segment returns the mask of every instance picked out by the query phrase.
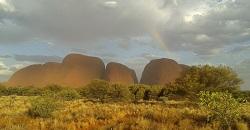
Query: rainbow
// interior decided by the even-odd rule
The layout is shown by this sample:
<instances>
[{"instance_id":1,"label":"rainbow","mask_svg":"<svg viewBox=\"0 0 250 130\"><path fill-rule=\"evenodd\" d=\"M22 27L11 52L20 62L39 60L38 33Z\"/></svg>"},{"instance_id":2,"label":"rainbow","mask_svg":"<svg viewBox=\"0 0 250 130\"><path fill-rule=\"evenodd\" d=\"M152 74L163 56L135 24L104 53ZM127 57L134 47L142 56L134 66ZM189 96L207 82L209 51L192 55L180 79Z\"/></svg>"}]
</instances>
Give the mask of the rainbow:
<instances>
[{"instance_id":1,"label":"rainbow","mask_svg":"<svg viewBox=\"0 0 250 130\"><path fill-rule=\"evenodd\" d=\"M156 39L157 43L159 43L162 48L166 51L169 51L169 47L167 46L167 42L168 41L164 40L164 38L161 33L161 32L155 29L154 29L151 31L154 38Z\"/></svg>"}]
</instances>

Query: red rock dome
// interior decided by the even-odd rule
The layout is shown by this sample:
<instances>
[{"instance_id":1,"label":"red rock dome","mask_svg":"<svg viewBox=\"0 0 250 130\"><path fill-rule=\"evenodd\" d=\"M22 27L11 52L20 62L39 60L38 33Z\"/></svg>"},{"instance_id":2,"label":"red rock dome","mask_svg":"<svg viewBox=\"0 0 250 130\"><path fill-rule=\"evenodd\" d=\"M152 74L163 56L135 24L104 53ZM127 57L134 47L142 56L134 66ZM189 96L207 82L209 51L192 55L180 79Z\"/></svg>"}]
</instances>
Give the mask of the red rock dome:
<instances>
[{"instance_id":1,"label":"red rock dome","mask_svg":"<svg viewBox=\"0 0 250 130\"><path fill-rule=\"evenodd\" d=\"M156 85L164 85L166 84L175 82L176 78L178 78L182 70L178 63L175 61L171 59L161 58L163 59L158 59L152 60L146 65L142 74L142 76L140 82L142 84L151 85L149 86Z\"/></svg>"},{"instance_id":2,"label":"red rock dome","mask_svg":"<svg viewBox=\"0 0 250 130\"><path fill-rule=\"evenodd\" d=\"M111 62L107 64L106 69L104 75L104 80L107 80L109 82L116 82L127 83L129 85L138 83L138 81L136 77L135 71L131 69L126 66L119 63Z\"/></svg>"}]
</instances>

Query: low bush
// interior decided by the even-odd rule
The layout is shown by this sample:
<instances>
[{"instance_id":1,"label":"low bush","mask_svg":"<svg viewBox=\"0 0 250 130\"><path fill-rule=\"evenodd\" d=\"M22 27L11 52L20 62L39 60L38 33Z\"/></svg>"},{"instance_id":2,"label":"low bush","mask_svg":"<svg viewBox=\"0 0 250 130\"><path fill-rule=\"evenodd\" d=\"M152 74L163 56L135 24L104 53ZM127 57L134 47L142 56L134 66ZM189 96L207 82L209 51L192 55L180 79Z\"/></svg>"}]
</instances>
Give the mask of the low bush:
<instances>
[{"instance_id":1,"label":"low bush","mask_svg":"<svg viewBox=\"0 0 250 130\"><path fill-rule=\"evenodd\" d=\"M30 101L31 105L31 106L28 110L28 115L30 115L32 117L39 117L46 118L51 117L53 112L59 108L59 105L55 103L55 101L52 97L48 97L42 96L44 97L38 97Z\"/></svg>"},{"instance_id":2,"label":"low bush","mask_svg":"<svg viewBox=\"0 0 250 130\"><path fill-rule=\"evenodd\" d=\"M149 100L150 89L151 87L147 85L141 84L136 84L129 87L129 88L134 97L134 99L137 103L138 100Z\"/></svg>"},{"instance_id":3,"label":"low bush","mask_svg":"<svg viewBox=\"0 0 250 130\"><path fill-rule=\"evenodd\" d=\"M51 84L47 85L44 89L43 87L43 91L46 91L48 93L56 93L64 89L63 88L63 87L59 85L55 84Z\"/></svg>"},{"instance_id":4,"label":"low bush","mask_svg":"<svg viewBox=\"0 0 250 130\"><path fill-rule=\"evenodd\" d=\"M71 101L72 100L78 99L82 96L74 89L73 89L67 88L69 89L64 89L60 91L56 94L56 97L61 100Z\"/></svg>"},{"instance_id":5,"label":"low bush","mask_svg":"<svg viewBox=\"0 0 250 130\"><path fill-rule=\"evenodd\" d=\"M82 96L87 98L100 100L102 103L111 102L126 102L130 101L132 96L127 85L123 84L116 83L110 84L107 81L103 80L94 80L82 88L78 89L79 92Z\"/></svg>"},{"instance_id":6,"label":"low bush","mask_svg":"<svg viewBox=\"0 0 250 130\"><path fill-rule=\"evenodd\" d=\"M116 83L112 83L114 84L110 84L110 88L108 89L110 89L109 93L110 97L110 101L115 102L127 102L131 101L132 97L133 98L132 94L129 90L128 86L124 84Z\"/></svg>"},{"instance_id":7,"label":"low bush","mask_svg":"<svg viewBox=\"0 0 250 130\"><path fill-rule=\"evenodd\" d=\"M233 98L232 94L227 92L209 92L201 91L198 95L200 100L199 105L211 112L210 113L207 117L208 121L220 121L221 123L221 128L223 129L227 129L231 127L236 124L239 120L240 119L243 106L243 104L239 102L240 101L234 98Z\"/></svg>"}]
</instances>

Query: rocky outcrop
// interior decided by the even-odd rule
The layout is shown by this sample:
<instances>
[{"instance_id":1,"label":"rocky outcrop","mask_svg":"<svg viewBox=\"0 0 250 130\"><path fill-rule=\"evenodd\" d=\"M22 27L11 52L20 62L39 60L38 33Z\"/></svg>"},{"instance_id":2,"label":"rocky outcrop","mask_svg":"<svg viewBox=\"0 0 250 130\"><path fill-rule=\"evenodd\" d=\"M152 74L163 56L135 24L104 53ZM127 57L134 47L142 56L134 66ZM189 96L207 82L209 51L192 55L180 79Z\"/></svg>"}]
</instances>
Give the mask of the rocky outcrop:
<instances>
[{"instance_id":1,"label":"rocky outcrop","mask_svg":"<svg viewBox=\"0 0 250 130\"><path fill-rule=\"evenodd\" d=\"M171 59L161 58L163 59L158 59L152 60L146 65L142 74L142 76L140 82L142 84L151 85L149 86L156 85L164 85L169 83L173 83L179 76L182 70L178 63L175 61Z\"/></svg>"},{"instance_id":2,"label":"rocky outcrop","mask_svg":"<svg viewBox=\"0 0 250 130\"><path fill-rule=\"evenodd\" d=\"M105 71L105 66L103 62L100 58L95 57L85 56L77 54L71 54L67 56L63 59L62 65L67 68L68 71L66 76L64 79L66 83L71 83L66 86L72 85L70 86L81 86L88 83L93 80L96 79L102 79L104 71Z\"/></svg>"},{"instance_id":3,"label":"rocky outcrop","mask_svg":"<svg viewBox=\"0 0 250 130\"><path fill-rule=\"evenodd\" d=\"M33 85L34 86L40 87L44 87L52 83L61 85L67 87L80 87L85 84L95 79L101 79L103 75L105 68L103 61L101 59L94 57L86 56L78 54L71 54L66 56L62 62L63 63L55 63L51 62L41 65L32 65L24 68L20 70L13 74L11 78L9 79L8 84L12 85L29 86Z\"/></svg>"},{"instance_id":4,"label":"rocky outcrop","mask_svg":"<svg viewBox=\"0 0 250 130\"><path fill-rule=\"evenodd\" d=\"M109 82L116 82L125 83L129 85L138 83L138 81L136 77L135 71L131 69L126 66L119 63L111 62L107 64L106 69L104 75L104 80L107 80Z\"/></svg>"},{"instance_id":5,"label":"rocky outcrop","mask_svg":"<svg viewBox=\"0 0 250 130\"><path fill-rule=\"evenodd\" d=\"M2 84L10 86L27 86L44 87L50 84L56 84L61 85L65 87L80 87L90 82L95 79L103 79L109 82L118 82L125 83L129 85L138 83L135 71L122 64L113 62L108 63L105 70L105 66L103 62L100 58L81 55L82 54L69 54L63 59L62 63L49 62L44 64L31 65L20 70L13 74L9 81ZM169 59L164 58L150 61L145 67L141 78L140 83L152 86L153 85L163 85L174 82L176 78L178 78L181 72L189 68L189 66L181 64L179 65L176 61Z\"/></svg>"}]
</instances>

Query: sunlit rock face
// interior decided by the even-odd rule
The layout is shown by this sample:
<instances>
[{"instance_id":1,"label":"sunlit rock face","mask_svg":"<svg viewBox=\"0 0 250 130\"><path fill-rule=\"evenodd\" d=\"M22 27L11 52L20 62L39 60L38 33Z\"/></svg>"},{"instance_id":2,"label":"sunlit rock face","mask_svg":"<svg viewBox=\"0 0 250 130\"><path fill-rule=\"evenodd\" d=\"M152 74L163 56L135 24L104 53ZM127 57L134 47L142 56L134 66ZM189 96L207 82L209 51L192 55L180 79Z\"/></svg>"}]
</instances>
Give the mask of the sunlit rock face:
<instances>
[{"instance_id":1,"label":"sunlit rock face","mask_svg":"<svg viewBox=\"0 0 250 130\"><path fill-rule=\"evenodd\" d=\"M24 68L20 70L13 74L11 78L9 79L8 84L11 85L29 86L44 87L48 85L49 84L58 84L67 87L80 87L89 82L95 79L102 79L104 71L105 71L105 66L102 60L96 57L84 56L85 55L75 54L68 54L61 63L55 63L51 62L41 65L32 65Z\"/></svg>"},{"instance_id":2,"label":"sunlit rock face","mask_svg":"<svg viewBox=\"0 0 250 130\"><path fill-rule=\"evenodd\" d=\"M182 70L179 64L175 61L171 59L161 58L163 59L158 59L152 60L146 65L142 74L142 76L140 82L142 84L151 85L149 86L156 85L164 85L166 84L175 82L176 78L178 78Z\"/></svg>"},{"instance_id":3,"label":"sunlit rock face","mask_svg":"<svg viewBox=\"0 0 250 130\"><path fill-rule=\"evenodd\" d=\"M107 80L109 82L118 83L116 82L121 83L125 83L129 85L135 84L139 82L138 81L134 70L131 69L126 66L119 63L111 62L107 64L106 69L104 75L104 80Z\"/></svg>"},{"instance_id":4,"label":"sunlit rock face","mask_svg":"<svg viewBox=\"0 0 250 130\"><path fill-rule=\"evenodd\" d=\"M49 62L44 64L39 64L31 65L20 70L13 74L11 78L3 85L12 86L27 86L44 87L50 84L57 84L66 87L72 87L74 88L81 87L95 79L103 79L109 82L114 83L125 83L129 85L135 84L139 83L138 82L135 71L122 64L113 62L108 63L105 70L105 66L103 62L100 58L82 55L80 54L69 54L63 59L62 63ZM169 59L164 58L150 61L145 67L140 81L141 84L152 85L163 85L174 82L176 78L178 78L181 72L189 68L189 66L181 64L179 65L176 61Z\"/></svg>"},{"instance_id":5,"label":"sunlit rock face","mask_svg":"<svg viewBox=\"0 0 250 130\"><path fill-rule=\"evenodd\" d=\"M100 58L95 57L85 56L77 54L71 54L67 56L66 56L61 64L69 70L64 79L66 83L69 83L65 86L77 86L75 87L81 86L90 82L95 79L102 79L104 71L105 71L105 66L103 62Z\"/></svg>"}]
</instances>

